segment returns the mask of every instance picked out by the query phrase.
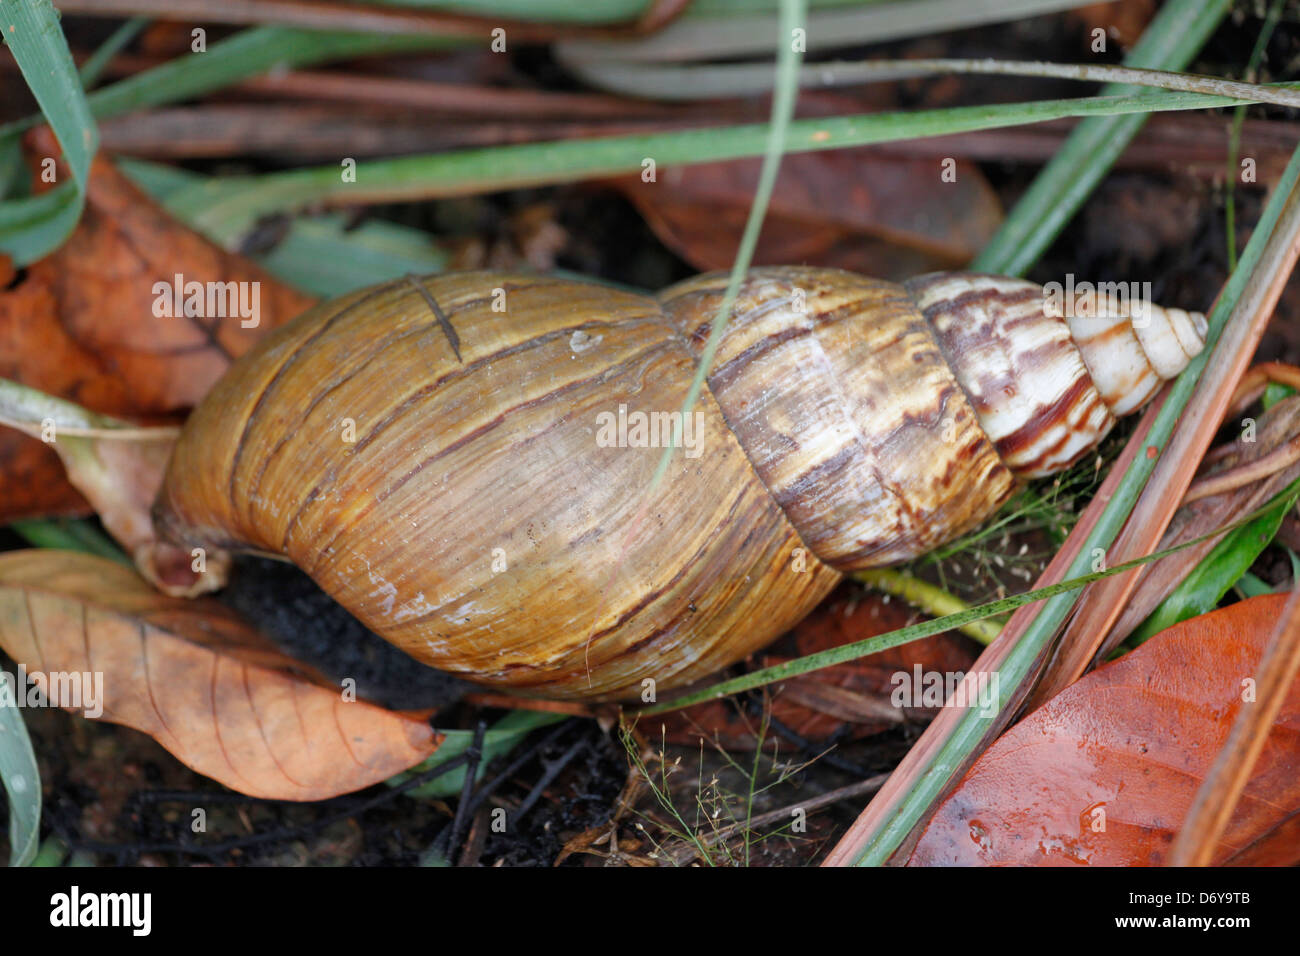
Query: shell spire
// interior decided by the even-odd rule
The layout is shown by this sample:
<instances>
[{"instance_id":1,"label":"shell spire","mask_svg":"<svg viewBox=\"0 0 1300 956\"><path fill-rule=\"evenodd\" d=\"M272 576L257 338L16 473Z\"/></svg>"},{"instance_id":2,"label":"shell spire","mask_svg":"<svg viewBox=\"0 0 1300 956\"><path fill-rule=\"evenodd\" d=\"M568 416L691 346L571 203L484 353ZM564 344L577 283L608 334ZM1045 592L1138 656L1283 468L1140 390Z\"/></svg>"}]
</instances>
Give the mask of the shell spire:
<instances>
[{"instance_id":1,"label":"shell spire","mask_svg":"<svg viewBox=\"0 0 1300 956\"><path fill-rule=\"evenodd\" d=\"M1023 280L971 273L935 273L910 280L904 284L934 332L939 345L1004 463L1020 478L1040 477L1069 467L1099 443L1121 417L1145 404L1165 381L1178 375L1204 346L1207 325L1203 314L1156 306L1143 297L1128 294L1128 284L1055 283L1044 286Z\"/></svg>"}]
</instances>

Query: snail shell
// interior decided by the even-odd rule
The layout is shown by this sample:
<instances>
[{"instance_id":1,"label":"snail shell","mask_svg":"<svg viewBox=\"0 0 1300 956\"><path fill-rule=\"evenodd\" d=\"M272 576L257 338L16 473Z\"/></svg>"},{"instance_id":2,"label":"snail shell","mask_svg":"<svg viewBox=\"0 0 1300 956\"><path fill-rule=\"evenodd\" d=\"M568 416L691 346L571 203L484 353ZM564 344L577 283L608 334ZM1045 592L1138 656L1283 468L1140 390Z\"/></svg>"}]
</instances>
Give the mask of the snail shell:
<instances>
[{"instance_id":1,"label":"snail shell","mask_svg":"<svg viewBox=\"0 0 1300 956\"><path fill-rule=\"evenodd\" d=\"M1155 307L1140 331L1122 317L1063 319L1045 310L1043 290L1032 283L975 275L935 274L900 285L827 269L769 268L748 273L693 416L681 422L684 444L657 483L663 423L680 410L727 280L700 276L650 298L576 280L471 272L392 282L315 307L237 361L191 416L176 446L154 514L161 539L184 546L283 553L370 628L428 665L540 696L613 699L639 695L647 678L660 690L694 681L762 647L799 620L850 570L908 560L979 525L1009 497L1019 480L1066 468L1201 349L1204 318ZM648 429L628 424L638 413L661 413Z\"/></svg>"}]
</instances>

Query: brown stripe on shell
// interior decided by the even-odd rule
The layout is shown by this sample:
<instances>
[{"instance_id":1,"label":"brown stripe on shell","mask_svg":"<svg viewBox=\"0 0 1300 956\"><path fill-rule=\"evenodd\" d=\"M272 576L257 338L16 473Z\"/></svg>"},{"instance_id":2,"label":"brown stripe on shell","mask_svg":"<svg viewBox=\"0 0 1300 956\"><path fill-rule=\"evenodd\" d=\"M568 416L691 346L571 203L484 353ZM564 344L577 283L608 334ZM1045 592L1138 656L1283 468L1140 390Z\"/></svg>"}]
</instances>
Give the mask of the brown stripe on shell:
<instances>
[{"instance_id":1,"label":"brown stripe on shell","mask_svg":"<svg viewBox=\"0 0 1300 956\"><path fill-rule=\"evenodd\" d=\"M274 391L293 364L306 349L332 329L336 323L357 311L362 306L391 291L404 280L393 280L386 284L348 296L340 303L331 303L332 313L306 336L297 338L292 349L284 355L284 361L277 365L272 375L264 381L253 402L242 431L234 447L234 454L228 470L228 488L232 501L236 496L235 477L239 469L242 454L247 444L249 430L257 419L269 395Z\"/></svg>"},{"instance_id":2,"label":"brown stripe on shell","mask_svg":"<svg viewBox=\"0 0 1300 956\"><path fill-rule=\"evenodd\" d=\"M1057 471L1076 461L1099 442L1114 424L1070 335L1066 321L1047 312L1042 288L1026 281L973 274L948 273L916 278L905 283L932 327L957 378L970 397L983 428L995 444L1003 461L1020 477L1033 477Z\"/></svg>"},{"instance_id":3,"label":"brown stripe on shell","mask_svg":"<svg viewBox=\"0 0 1300 956\"><path fill-rule=\"evenodd\" d=\"M1115 416L1123 416L1135 410L1151 398L1163 382L1153 369L1137 335L1128 319L1120 316L1071 317L1067 320L1080 354L1102 398Z\"/></svg>"},{"instance_id":4,"label":"brown stripe on shell","mask_svg":"<svg viewBox=\"0 0 1300 956\"><path fill-rule=\"evenodd\" d=\"M408 338L426 336L440 324L437 316L430 316L428 322L393 331L374 341L366 351L353 357L350 365L344 367L336 374L321 384L308 405L301 412L298 421L284 426L283 435L250 476L250 487L245 493L250 500L256 500L259 496L262 475L270 462L293 441L297 431L316 408L349 382L371 361L380 359L385 350ZM450 305L443 313L450 320L460 312L490 303L494 297L487 296ZM448 374L462 374L491 360L493 356L489 355L478 359L470 366L463 365ZM372 436L368 432L351 451L359 451ZM579 328L574 327L547 334L561 335ZM527 348L529 343L524 342L510 348ZM507 295L514 286L502 286ZM362 303L349 307L354 309Z\"/></svg>"},{"instance_id":5,"label":"brown stripe on shell","mask_svg":"<svg viewBox=\"0 0 1300 956\"><path fill-rule=\"evenodd\" d=\"M458 434L447 434L438 450L420 459L404 474L388 480L363 508L349 516L349 523L336 528L332 537L317 542L323 551L332 551L339 538L344 536L373 509L398 492L428 466L486 436L493 430L508 424L520 414L542 410L552 404L558 405L553 423L532 432L524 441L532 443L564 422L565 412L564 404L577 390L599 388L611 373L650 361L657 354L676 348L671 341L660 341L649 345L640 351L622 358L616 363L596 371L562 383L546 382L543 391L503 409L492 409L495 415ZM387 426L399 420L398 415L390 414L358 443L357 452L362 451L362 442L369 443ZM304 501L304 508L319 497L316 492L328 487L327 479L340 477L332 472ZM286 551L290 543L286 533L285 545ZM291 524L303 513L301 508Z\"/></svg>"}]
</instances>

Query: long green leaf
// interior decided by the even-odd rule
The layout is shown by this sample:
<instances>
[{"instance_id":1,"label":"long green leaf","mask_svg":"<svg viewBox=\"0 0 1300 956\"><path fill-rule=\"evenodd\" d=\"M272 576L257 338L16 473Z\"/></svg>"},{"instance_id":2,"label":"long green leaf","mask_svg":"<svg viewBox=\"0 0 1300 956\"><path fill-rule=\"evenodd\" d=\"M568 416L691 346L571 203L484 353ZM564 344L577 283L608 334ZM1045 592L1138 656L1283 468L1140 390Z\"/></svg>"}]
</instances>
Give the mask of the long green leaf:
<instances>
[{"instance_id":1,"label":"long green leaf","mask_svg":"<svg viewBox=\"0 0 1300 956\"><path fill-rule=\"evenodd\" d=\"M776 36L777 64L770 120L759 179L723 297L711 322L710 332L682 406L682 414L676 422L672 440L663 451L650 483L651 488L657 487L669 468L675 447L680 447L682 423L691 413L701 392L719 346L741 285L750 266L785 150L785 140L791 121L798 92L798 74L802 58L801 47L793 42L793 34L806 20L806 0L782 0L780 23Z\"/></svg>"},{"instance_id":2,"label":"long green leaf","mask_svg":"<svg viewBox=\"0 0 1300 956\"><path fill-rule=\"evenodd\" d=\"M11 199L0 203L0 253L8 253L17 265L25 265L40 258L57 248L71 232L79 221L83 206L83 198L74 183L64 183L40 195Z\"/></svg>"},{"instance_id":3,"label":"long green leaf","mask_svg":"<svg viewBox=\"0 0 1300 956\"><path fill-rule=\"evenodd\" d=\"M102 73L116 55L132 42L150 23L149 19L142 17L136 17L124 21L96 50L94 54L85 60L79 71L83 89L88 90L95 86Z\"/></svg>"},{"instance_id":4,"label":"long green leaf","mask_svg":"<svg viewBox=\"0 0 1300 956\"><path fill-rule=\"evenodd\" d=\"M34 547L78 551L98 555L133 568L134 564L115 542L88 520L65 518L48 519L24 519L13 522L9 527L27 540Z\"/></svg>"},{"instance_id":5,"label":"long green leaf","mask_svg":"<svg viewBox=\"0 0 1300 956\"><path fill-rule=\"evenodd\" d=\"M269 251L250 255L279 279L322 297L334 297L369 285L411 274L425 274L442 271L448 258L427 232L376 219L351 229L345 216L335 214L309 218L295 218L282 238ZM130 179L163 204L173 193L207 179L202 175L174 167L122 157L117 160L118 166Z\"/></svg>"},{"instance_id":6,"label":"long green leaf","mask_svg":"<svg viewBox=\"0 0 1300 956\"><path fill-rule=\"evenodd\" d=\"M19 708L3 703L22 690L14 686L12 676L4 672L0 677L5 686L0 689L0 779L6 791L9 807L10 866L25 866L31 863L37 853L41 810L41 792L39 774L31 744Z\"/></svg>"},{"instance_id":7,"label":"long green leaf","mask_svg":"<svg viewBox=\"0 0 1300 956\"><path fill-rule=\"evenodd\" d=\"M12 200L0 209L0 252L8 253L19 266L34 261L56 248L75 226L82 205L91 161L98 147L98 133L87 104L81 82L59 24L58 14L50 0L0 0L0 21L4 40L60 145L74 181L60 185L48 195L32 199ZM10 138L0 134L0 144Z\"/></svg>"},{"instance_id":8,"label":"long green leaf","mask_svg":"<svg viewBox=\"0 0 1300 956\"><path fill-rule=\"evenodd\" d=\"M1157 606L1128 639L1129 645L1136 645L1179 622L1212 610L1274 538L1287 512L1300 494L1300 478L1290 488L1276 496L1266 512L1224 538L1197 564L1182 582Z\"/></svg>"},{"instance_id":9,"label":"long green leaf","mask_svg":"<svg viewBox=\"0 0 1300 956\"><path fill-rule=\"evenodd\" d=\"M245 30L211 45L205 52L184 55L104 87L85 97L91 115L103 119L138 110L193 98L277 68L299 68L332 60L443 48L453 45L453 41L427 36L403 36L314 31L275 27L259 27ZM20 131L34 125L34 117L0 126L0 134ZM14 4L19 0L0 0L4 4Z\"/></svg>"},{"instance_id":10,"label":"long green leaf","mask_svg":"<svg viewBox=\"0 0 1300 956\"><path fill-rule=\"evenodd\" d=\"M355 182L344 180L337 164L268 175L215 180L172 194L167 208L228 246L236 244L260 216L297 209L308 203L389 200L461 195L584 180L639 171L645 159L653 159L658 168L763 155L768 139L767 123L549 143L526 144L377 160L357 164ZM1114 115L1237 105L1238 99L1204 94L1160 91L1123 95L800 120L791 123L786 138L786 152L805 152L1011 126L1070 116ZM1300 84L1276 84L1298 90Z\"/></svg>"}]
</instances>

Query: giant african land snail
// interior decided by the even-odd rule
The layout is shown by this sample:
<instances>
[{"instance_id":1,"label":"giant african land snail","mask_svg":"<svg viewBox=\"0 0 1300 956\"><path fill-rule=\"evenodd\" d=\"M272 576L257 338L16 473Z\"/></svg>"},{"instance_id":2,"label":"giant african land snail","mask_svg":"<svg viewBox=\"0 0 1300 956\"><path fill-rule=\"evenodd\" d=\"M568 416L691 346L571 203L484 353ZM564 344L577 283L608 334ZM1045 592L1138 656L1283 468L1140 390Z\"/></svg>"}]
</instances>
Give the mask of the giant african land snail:
<instances>
[{"instance_id":1,"label":"giant african land snail","mask_svg":"<svg viewBox=\"0 0 1300 956\"><path fill-rule=\"evenodd\" d=\"M629 441L628 416L679 411L725 286L725 276L699 276L650 298L593 284L533 276L469 273L396 281L318 306L270 336L232 368L195 411L177 444L154 512L161 539L186 547L284 553L370 628L426 664L545 697L621 698L638 695L646 678L662 689L693 681L760 648L801 618L849 570L906 561L979 525L1007 499L1019 480L1059 471L1090 451L1120 416L1137 409L1204 346L1204 316L1149 305L1142 321L1055 315L1040 286L1019 280L951 273L923 276L900 285L821 268L761 268L748 273L696 408L703 426L658 482L659 442Z\"/></svg>"}]
</instances>

